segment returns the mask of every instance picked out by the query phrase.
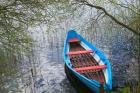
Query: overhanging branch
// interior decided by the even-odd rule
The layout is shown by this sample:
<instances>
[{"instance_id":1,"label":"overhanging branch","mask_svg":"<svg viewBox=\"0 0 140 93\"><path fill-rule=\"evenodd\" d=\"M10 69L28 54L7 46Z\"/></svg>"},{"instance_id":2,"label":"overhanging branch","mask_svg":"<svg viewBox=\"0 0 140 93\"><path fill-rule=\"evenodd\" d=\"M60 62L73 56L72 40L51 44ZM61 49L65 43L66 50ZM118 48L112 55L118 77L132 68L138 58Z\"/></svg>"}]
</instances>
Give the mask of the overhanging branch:
<instances>
[{"instance_id":1,"label":"overhanging branch","mask_svg":"<svg viewBox=\"0 0 140 93\"><path fill-rule=\"evenodd\" d=\"M86 1L82 1L80 2L85 3L83 4L97 9L101 10L109 17L118 24L126 28L134 33L134 34L139 35L140 35L140 33L136 30L123 23L118 20L113 16L106 11L104 7L103 9L103 7L91 4Z\"/></svg>"}]
</instances>

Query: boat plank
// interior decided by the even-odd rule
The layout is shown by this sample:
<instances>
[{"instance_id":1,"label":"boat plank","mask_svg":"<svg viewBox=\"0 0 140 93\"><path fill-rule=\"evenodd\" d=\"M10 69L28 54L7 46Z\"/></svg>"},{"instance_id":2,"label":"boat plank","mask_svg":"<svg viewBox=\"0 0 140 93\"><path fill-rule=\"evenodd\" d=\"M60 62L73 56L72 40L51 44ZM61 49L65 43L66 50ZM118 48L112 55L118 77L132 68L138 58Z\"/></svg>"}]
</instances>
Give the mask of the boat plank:
<instances>
[{"instance_id":1,"label":"boat plank","mask_svg":"<svg viewBox=\"0 0 140 93\"><path fill-rule=\"evenodd\" d=\"M76 55L69 55L71 63L72 63L74 69L76 68L78 69L90 67L93 67L93 69L88 69L79 71L79 73L80 73L86 77L90 79L96 80L101 83L105 83L105 79L102 69L103 67L105 70L106 66L104 64L102 68L102 66L100 67L98 63L97 61L96 63L96 61L90 53L79 53L78 55L78 52L77 53ZM77 43L71 43L70 50L71 54L72 52L74 53L76 51L87 51L79 44ZM98 69L95 69L96 68Z\"/></svg>"}]
</instances>

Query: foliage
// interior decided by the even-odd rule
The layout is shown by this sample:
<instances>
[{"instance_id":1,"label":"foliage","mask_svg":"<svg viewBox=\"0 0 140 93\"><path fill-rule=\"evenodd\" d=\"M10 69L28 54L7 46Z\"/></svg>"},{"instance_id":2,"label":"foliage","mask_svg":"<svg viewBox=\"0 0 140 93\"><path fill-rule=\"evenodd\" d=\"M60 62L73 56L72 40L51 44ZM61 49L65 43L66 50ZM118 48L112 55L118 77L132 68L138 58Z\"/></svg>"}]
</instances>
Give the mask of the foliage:
<instances>
[{"instance_id":1,"label":"foliage","mask_svg":"<svg viewBox=\"0 0 140 93\"><path fill-rule=\"evenodd\" d=\"M125 87L120 89L120 93L131 93L130 88L131 87Z\"/></svg>"},{"instance_id":2,"label":"foliage","mask_svg":"<svg viewBox=\"0 0 140 93\"><path fill-rule=\"evenodd\" d=\"M30 56L31 54L32 43L35 41L32 38L31 34L29 34L28 29L30 26L31 28L42 23L44 23L50 25L51 21L49 18L51 18L56 15L56 13L50 14L50 11L54 11L55 9L50 6L56 6L54 7L59 9L63 8L64 10L63 6L61 7L60 8L61 4L68 4L68 0L9 0L4 0L0 1L0 84L4 85L4 81L6 81L6 78L10 76L10 77L15 75L19 71L20 64L22 60L23 55ZM49 10L47 9L50 8Z\"/></svg>"},{"instance_id":3,"label":"foliage","mask_svg":"<svg viewBox=\"0 0 140 93\"><path fill-rule=\"evenodd\" d=\"M47 6L54 4L54 5L59 3L59 0L10 0L12 1L6 0L2 0L4 1L0 1L0 51L9 52L9 51L13 53L20 52L19 50L26 51L28 52L29 47L28 46L32 41L32 40L27 31L29 26L32 26L38 23L46 22L49 21L45 19L47 15L48 16L49 16L47 12ZM63 3L67 2L65 1L67 0L62 0ZM2 54L0 55L1 57L2 55Z\"/></svg>"},{"instance_id":4,"label":"foliage","mask_svg":"<svg viewBox=\"0 0 140 93\"><path fill-rule=\"evenodd\" d=\"M58 1L52 0L9 0L3 0L1 1L0 2L0 78L1 76L0 81L3 82L4 82L5 77L11 76L15 74L13 73L16 73L18 69L18 64L21 59L20 58L21 55L27 55L27 57L30 53L30 49L33 41L31 37L28 33L28 27L37 24L37 23L46 22L45 18L46 16L45 12L43 11L47 8L45 7L52 4L59 2Z\"/></svg>"},{"instance_id":5,"label":"foliage","mask_svg":"<svg viewBox=\"0 0 140 93\"><path fill-rule=\"evenodd\" d=\"M130 40L129 42L134 42L135 40L135 46L137 47L132 47L137 49L133 49L138 53L135 54L138 54L139 61L138 63L140 68L140 8L139 5L140 5L140 1L138 0L123 0L125 1L121 0L75 0L78 2L82 5L85 5L90 7L96 9L102 13L101 15L107 15L103 17L110 17L109 18L116 24L114 25L118 24L124 28L125 28L133 33L134 37L135 38L129 38L134 40ZM140 93L140 74L139 76L139 80L138 93ZM126 88L124 91L130 93L127 91L125 91L126 90L130 90ZM98 18L99 20L99 17L102 17L102 16L99 16ZM139 54L138 52L137 50L139 50ZM140 71L140 70L139 68L139 73Z\"/></svg>"},{"instance_id":6,"label":"foliage","mask_svg":"<svg viewBox=\"0 0 140 93\"><path fill-rule=\"evenodd\" d=\"M53 24L49 18L54 17L54 15L57 15L59 20L65 20L66 15L62 16L58 16L59 12L58 13L55 9L59 10L64 9L65 12L70 11L74 13L74 10L81 8L81 5L90 5L86 3L88 2L96 8L99 14L97 18L98 19L105 17L104 14L109 15L113 21L115 17L119 24L121 21L121 25L125 27L129 27L133 30L140 31L140 15L139 2L135 0L132 3L131 3L127 1L132 1L134 0L124 0L128 2L120 2L123 0L75 0L71 0L71 2L68 1L70 0L10 0L12 1L7 0L3 0L1 1L0 2L0 65L6 63L8 63L7 64L11 62L15 64L17 64L13 62L18 61L17 56L23 53L29 53L30 51L30 45L32 44L32 40L30 35L28 35L28 27L31 26L38 25L38 23L44 23L51 24L47 26L53 26ZM0 73L2 76L2 74L7 72L6 67L5 70L0 69ZM65 9L66 7L61 6L61 2L63 4L67 4L69 7ZM48 10L49 7L50 11L56 11L51 14ZM78 15L82 15L83 11ZM55 8L50 7L55 5ZM73 9L73 10L69 8L70 7L75 9ZM125 88L124 91L129 89Z\"/></svg>"}]
</instances>

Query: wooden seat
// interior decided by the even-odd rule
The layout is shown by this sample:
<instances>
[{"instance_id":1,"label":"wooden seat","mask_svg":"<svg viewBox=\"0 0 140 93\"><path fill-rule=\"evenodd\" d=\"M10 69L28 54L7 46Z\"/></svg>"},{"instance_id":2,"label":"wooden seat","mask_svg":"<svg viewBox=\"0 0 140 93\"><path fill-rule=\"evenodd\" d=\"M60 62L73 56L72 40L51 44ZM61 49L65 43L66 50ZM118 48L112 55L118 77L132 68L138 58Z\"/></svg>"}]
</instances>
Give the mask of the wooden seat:
<instances>
[{"instance_id":1,"label":"wooden seat","mask_svg":"<svg viewBox=\"0 0 140 93\"><path fill-rule=\"evenodd\" d=\"M106 65L102 65L98 66L91 66L78 68L74 68L77 72L81 72L91 70L99 70L106 69Z\"/></svg>"},{"instance_id":2,"label":"wooden seat","mask_svg":"<svg viewBox=\"0 0 140 93\"><path fill-rule=\"evenodd\" d=\"M73 38L68 41L70 43L75 42L79 42L79 39L77 38Z\"/></svg>"},{"instance_id":3,"label":"wooden seat","mask_svg":"<svg viewBox=\"0 0 140 93\"><path fill-rule=\"evenodd\" d=\"M91 50L86 50L82 51L78 51L74 52L69 52L66 54L70 56L71 55L75 55L84 54L93 53L93 51Z\"/></svg>"}]
</instances>

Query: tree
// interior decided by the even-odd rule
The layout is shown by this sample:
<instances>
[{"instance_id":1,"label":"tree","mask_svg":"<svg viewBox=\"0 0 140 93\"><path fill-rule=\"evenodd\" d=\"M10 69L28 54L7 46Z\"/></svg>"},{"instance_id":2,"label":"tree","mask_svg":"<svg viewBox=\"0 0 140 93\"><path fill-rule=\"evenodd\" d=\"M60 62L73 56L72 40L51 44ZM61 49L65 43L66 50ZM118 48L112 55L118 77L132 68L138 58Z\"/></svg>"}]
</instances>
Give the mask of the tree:
<instances>
[{"instance_id":1,"label":"tree","mask_svg":"<svg viewBox=\"0 0 140 93\"><path fill-rule=\"evenodd\" d=\"M140 10L138 6L140 5L140 2L136 0L137 1L132 1L132 2L131 4L131 0L127 0L124 2L119 1L115 0L106 0L104 1L100 0L94 1L96 0L91 1L85 0L76 0L76 3L81 5L85 5L96 9L103 12L103 14L107 16L111 19L116 23L123 27L128 29L128 30L132 32L136 35L139 36L139 46L140 46L140 18L139 20L140 16ZM114 4L112 5L117 7L118 8L119 6L119 9L125 8L125 11L126 9L128 13L128 10L131 15L126 15L124 16L129 16L129 18L127 19L125 19L127 22L127 24L124 20L124 17L120 22L121 17L120 19L120 17L115 17L115 15L111 14L111 11L109 11L103 7L100 3L105 3L103 2L108 2L110 4ZM137 92L139 93L140 91L140 73L139 75L138 90ZM140 47L137 47L139 48L138 59L139 57L139 68L140 66ZM140 72L140 67L139 69L139 74ZM122 17L125 15L121 16ZM121 11L120 9L119 11Z\"/></svg>"},{"instance_id":2,"label":"tree","mask_svg":"<svg viewBox=\"0 0 140 93\"><path fill-rule=\"evenodd\" d=\"M42 22L46 22L45 18L46 14L43 12L46 6L50 5L55 2L57 1L53 0L43 0L45 1L39 0L10 0L12 1L7 0L4 0L0 1L0 67L0 79L1 83L5 83L3 82L5 78L5 77L10 76L14 75L18 70L16 69L18 68L17 63L20 63L20 56L22 55L26 55L27 57L30 53L31 45L33 41L31 37L28 33L28 28L29 26L33 26L33 24L41 23ZM2 77L3 75L4 77Z\"/></svg>"},{"instance_id":3,"label":"tree","mask_svg":"<svg viewBox=\"0 0 140 93\"><path fill-rule=\"evenodd\" d=\"M139 22L140 16L140 11L139 7L140 3L139 1L134 1L134 3L125 3L120 1L114 0L70 0L72 1L66 0L10 0L12 1L6 0L2 0L4 1L0 1L0 60L0 64L3 64L7 62L14 62L18 60L17 58L21 53L22 52L26 53L25 52L29 53L30 49L30 45L32 42L32 40L30 36L28 35L27 30L29 26L33 26L33 24L43 23L47 23L50 21L46 18L49 16L52 16L48 13L46 13L47 11L47 6L52 5L58 5L58 3L59 3L75 4L88 6L102 12L101 15L103 15L103 14L107 16L116 23L127 29L135 34L140 36L140 20ZM126 10L131 14L126 16L132 18L125 18L123 17L124 15L120 17L113 14L112 11L108 10L105 6L101 6L106 2L113 7L116 7L120 9L124 8ZM2 71L4 70L0 70L2 75L3 72ZM140 43L140 37L139 39L139 45ZM127 1L132 1L130 0L124 0ZM140 80L140 75L139 77L139 82ZM140 63L139 61L139 65L140 67ZM140 52L139 55L140 57Z\"/></svg>"},{"instance_id":4,"label":"tree","mask_svg":"<svg viewBox=\"0 0 140 93\"><path fill-rule=\"evenodd\" d=\"M6 83L7 77L11 77L18 74L15 74L20 71L20 65L19 65L22 61L22 55L26 56L31 60L32 53L31 55L32 47L32 43L34 42L31 35L29 35L28 30L28 28L43 23L48 23L50 20L46 17L51 16L51 17L54 15L49 15L47 8L48 6L60 4L59 3L59 0L10 0L12 1L7 0L4 0L0 1L0 85L4 85ZM34 69L35 68L31 67L31 70L29 67L29 71L31 71L31 74L34 74ZM64 3L68 0L63 0L60 3ZM28 63L32 66L31 63Z\"/></svg>"}]
</instances>

